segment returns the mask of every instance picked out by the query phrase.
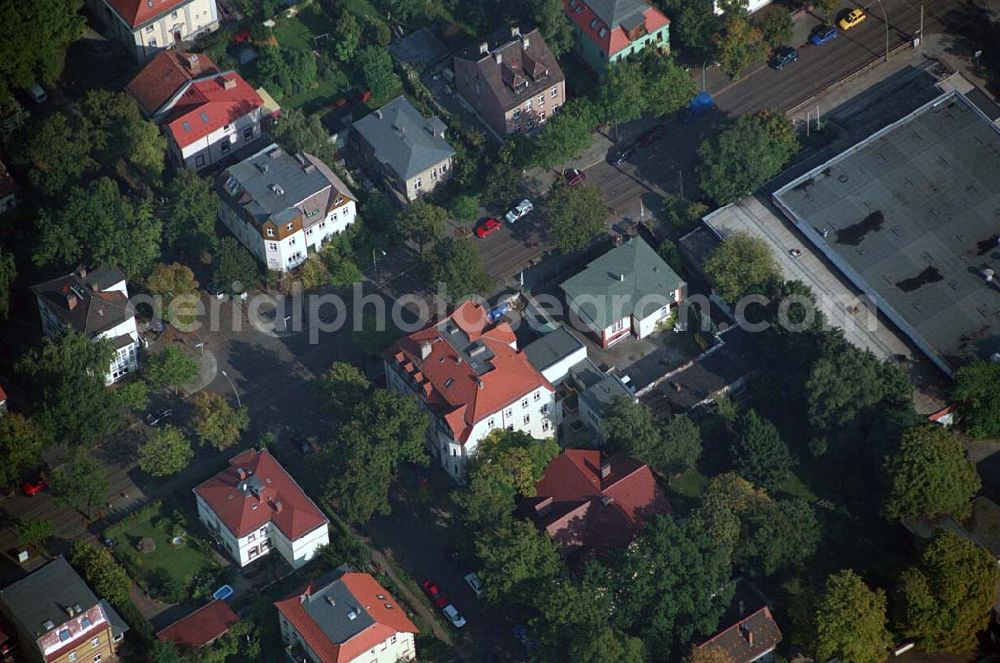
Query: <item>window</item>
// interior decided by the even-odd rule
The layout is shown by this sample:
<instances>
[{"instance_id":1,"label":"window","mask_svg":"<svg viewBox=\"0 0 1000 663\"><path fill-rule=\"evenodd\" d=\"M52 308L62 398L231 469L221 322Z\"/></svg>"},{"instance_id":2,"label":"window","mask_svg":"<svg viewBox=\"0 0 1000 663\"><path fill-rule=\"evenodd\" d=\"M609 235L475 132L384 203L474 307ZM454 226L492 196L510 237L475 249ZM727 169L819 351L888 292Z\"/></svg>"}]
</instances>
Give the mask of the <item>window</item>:
<instances>
[{"instance_id":1,"label":"window","mask_svg":"<svg viewBox=\"0 0 1000 663\"><path fill-rule=\"evenodd\" d=\"M251 126L244 129L243 133L243 137L245 141L251 141L254 137L254 128L255 127Z\"/></svg>"},{"instance_id":2,"label":"window","mask_svg":"<svg viewBox=\"0 0 1000 663\"><path fill-rule=\"evenodd\" d=\"M397 640L397 635L392 635L390 641L391 644L395 644Z\"/></svg>"},{"instance_id":3,"label":"window","mask_svg":"<svg viewBox=\"0 0 1000 663\"><path fill-rule=\"evenodd\" d=\"M457 451L454 449L451 450L451 454L453 457L457 456Z\"/></svg>"},{"instance_id":4,"label":"window","mask_svg":"<svg viewBox=\"0 0 1000 663\"><path fill-rule=\"evenodd\" d=\"M624 328L624 319L617 321L612 325L612 333L620 331Z\"/></svg>"},{"instance_id":5,"label":"window","mask_svg":"<svg viewBox=\"0 0 1000 663\"><path fill-rule=\"evenodd\" d=\"M102 659L102 655L100 654L96 654L93 659L93 662L95 663L99 663Z\"/></svg>"},{"instance_id":6,"label":"window","mask_svg":"<svg viewBox=\"0 0 1000 663\"><path fill-rule=\"evenodd\" d=\"M269 247L271 251L277 251L278 249L278 244L273 242L269 244Z\"/></svg>"},{"instance_id":7,"label":"window","mask_svg":"<svg viewBox=\"0 0 1000 663\"><path fill-rule=\"evenodd\" d=\"M540 410L541 414L547 414L549 410L549 404L544 404Z\"/></svg>"},{"instance_id":8,"label":"window","mask_svg":"<svg viewBox=\"0 0 1000 663\"><path fill-rule=\"evenodd\" d=\"M294 227L294 224L292 223L288 223L286 227L286 228L288 231L292 231Z\"/></svg>"},{"instance_id":9,"label":"window","mask_svg":"<svg viewBox=\"0 0 1000 663\"><path fill-rule=\"evenodd\" d=\"M525 414L523 418L523 423L526 425L530 423L530 415L526 414Z\"/></svg>"},{"instance_id":10,"label":"window","mask_svg":"<svg viewBox=\"0 0 1000 663\"><path fill-rule=\"evenodd\" d=\"M527 100L524 107L526 112L532 110L532 100L530 99L528 100Z\"/></svg>"},{"instance_id":11,"label":"window","mask_svg":"<svg viewBox=\"0 0 1000 663\"><path fill-rule=\"evenodd\" d=\"M259 554L259 548L255 547L248 550L248 555L249 559L252 559L256 558Z\"/></svg>"},{"instance_id":12,"label":"window","mask_svg":"<svg viewBox=\"0 0 1000 663\"><path fill-rule=\"evenodd\" d=\"M555 99L558 95L558 87L553 87L550 91L550 97Z\"/></svg>"},{"instance_id":13,"label":"window","mask_svg":"<svg viewBox=\"0 0 1000 663\"><path fill-rule=\"evenodd\" d=\"M506 417L511 417L512 415L512 408L508 408L504 413Z\"/></svg>"},{"instance_id":14,"label":"window","mask_svg":"<svg viewBox=\"0 0 1000 663\"><path fill-rule=\"evenodd\" d=\"M178 15L178 13L177 11L173 11L171 15L171 19L177 19Z\"/></svg>"},{"instance_id":15,"label":"window","mask_svg":"<svg viewBox=\"0 0 1000 663\"><path fill-rule=\"evenodd\" d=\"M220 146L222 155L227 155L229 152L231 147L230 142L227 137L221 141Z\"/></svg>"},{"instance_id":16,"label":"window","mask_svg":"<svg viewBox=\"0 0 1000 663\"><path fill-rule=\"evenodd\" d=\"M519 118L521 114L521 110L520 108L516 108L513 113L513 119L515 120L519 119Z\"/></svg>"},{"instance_id":17,"label":"window","mask_svg":"<svg viewBox=\"0 0 1000 663\"><path fill-rule=\"evenodd\" d=\"M289 242L289 245L295 245L297 240L295 239L297 238L292 237Z\"/></svg>"},{"instance_id":18,"label":"window","mask_svg":"<svg viewBox=\"0 0 1000 663\"><path fill-rule=\"evenodd\" d=\"M526 398L525 397L522 401L521 406L523 407L527 407L528 405L528 399Z\"/></svg>"},{"instance_id":19,"label":"window","mask_svg":"<svg viewBox=\"0 0 1000 663\"><path fill-rule=\"evenodd\" d=\"M544 106L545 104L545 97L544 93L538 96L538 102L539 106Z\"/></svg>"},{"instance_id":20,"label":"window","mask_svg":"<svg viewBox=\"0 0 1000 663\"><path fill-rule=\"evenodd\" d=\"M488 423L488 427L491 429L495 427L495 420L494 418L490 418L487 423Z\"/></svg>"},{"instance_id":21,"label":"window","mask_svg":"<svg viewBox=\"0 0 1000 663\"><path fill-rule=\"evenodd\" d=\"M68 661L76 661L77 659L77 654L74 650L74 652L70 652L68 656Z\"/></svg>"},{"instance_id":22,"label":"window","mask_svg":"<svg viewBox=\"0 0 1000 663\"><path fill-rule=\"evenodd\" d=\"M422 188L422 179L418 177L418 178L415 179L414 184L414 189L418 189Z\"/></svg>"},{"instance_id":23,"label":"window","mask_svg":"<svg viewBox=\"0 0 1000 663\"><path fill-rule=\"evenodd\" d=\"M275 233L274 229L269 227L268 229L267 227L266 233L268 237L274 237Z\"/></svg>"},{"instance_id":24,"label":"window","mask_svg":"<svg viewBox=\"0 0 1000 663\"><path fill-rule=\"evenodd\" d=\"M205 158L203 154L198 154L200 155L196 155L195 162L196 167L201 167L205 165Z\"/></svg>"},{"instance_id":25,"label":"window","mask_svg":"<svg viewBox=\"0 0 1000 663\"><path fill-rule=\"evenodd\" d=\"M224 124L223 130L227 132L229 131L231 126L230 124L226 124L225 126Z\"/></svg>"},{"instance_id":26,"label":"window","mask_svg":"<svg viewBox=\"0 0 1000 663\"><path fill-rule=\"evenodd\" d=\"M150 39L148 43L148 46L151 47L156 47L157 45L156 39Z\"/></svg>"},{"instance_id":27,"label":"window","mask_svg":"<svg viewBox=\"0 0 1000 663\"><path fill-rule=\"evenodd\" d=\"M91 640L91 644L92 648L97 648L100 644L100 638L98 637Z\"/></svg>"},{"instance_id":28,"label":"window","mask_svg":"<svg viewBox=\"0 0 1000 663\"><path fill-rule=\"evenodd\" d=\"M541 392L539 391L534 394L534 401L538 402L541 398Z\"/></svg>"},{"instance_id":29,"label":"window","mask_svg":"<svg viewBox=\"0 0 1000 663\"><path fill-rule=\"evenodd\" d=\"M256 539L256 532L255 532L248 534L248 541L255 541Z\"/></svg>"},{"instance_id":30,"label":"window","mask_svg":"<svg viewBox=\"0 0 1000 663\"><path fill-rule=\"evenodd\" d=\"M146 27L146 32L149 33L153 32L155 28L155 24L151 24Z\"/></svg>"},{"instance_id":31,"label":"window","mask_svg":"<svg viewBox=\"0 0 1000 663\"><path fill-rule=\"evenodd\" d=\"M542 425L542 431L548 431L550 426L549 422L547 420L543 420Z\"/></svg>"}]
</instances>

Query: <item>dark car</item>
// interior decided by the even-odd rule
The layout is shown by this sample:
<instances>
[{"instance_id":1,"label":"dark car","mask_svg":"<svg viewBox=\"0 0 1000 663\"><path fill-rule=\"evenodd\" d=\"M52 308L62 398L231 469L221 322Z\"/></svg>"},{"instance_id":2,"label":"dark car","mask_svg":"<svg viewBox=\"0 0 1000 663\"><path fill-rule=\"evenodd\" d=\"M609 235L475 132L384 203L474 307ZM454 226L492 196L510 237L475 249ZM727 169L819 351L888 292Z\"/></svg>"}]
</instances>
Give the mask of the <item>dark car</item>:
<instances>
[{"instance_id":1,"label":"dark car","mask_svg":"<svg viewBox=\"0 0 1000 663\"><path fill-rule=\"evenodd\" d=\"M663 125L656 125L639 136L637 143L643 147L647 147L660 138L665 135L666 130Z\"/></svg>"},{"instance_id":2,"label":"dark car","mask_svg":"<svg viewBox=\"0 0 1000 663\"><path fill-rule=\"evenodd\" d=\"M819 46L835 39L838 35L839 31L836 27L829 25L824 25L816 29L809 38L810 43Z\"/></svg>"},{"instance_id":3,"label":"dark car","mask_svg":"<svg viewBox=\"0 0 1000 663\"><path fill-rule=\"evenodd\" d=\"M777 49L770 60L770 66L776 70L781 70L786 66L796 61L798 57L798 53L796 49L788 46L784 46Z\"/></svg>"},{"instance_id":4,"label":"dark car","mask_svg":"<svg viewBox=\"0 0 1000 663\"><path fill-rule=\"evenodd\" d=\"M161 408L152 413L146 414L146 421L148 425L155 427L164 420L170 418L173 413L171 409L167 408Z\"/></svg>"},{"instance_id":5,"label":"dark car","mask_svg":"<svg viewBox=\"0 0 1000 663\"><path fill-rule=\"evenodd\" d=\"M568 169L564 174L568 186L575 187L584 183L586 179L586 173L578 169Z\"/></svg>"},{"instance_id":6,"label":"dark car","mask_svg":"<svg viewBox=\"0 0 1000 663\"><path fill-rule=\"evenodd\" d=\"M630 158L635 152L635 148L630 146L626 146L617 149L610 153L608 157L608 162L612 165L618 165Z\"/></svg>"}]
</instances>

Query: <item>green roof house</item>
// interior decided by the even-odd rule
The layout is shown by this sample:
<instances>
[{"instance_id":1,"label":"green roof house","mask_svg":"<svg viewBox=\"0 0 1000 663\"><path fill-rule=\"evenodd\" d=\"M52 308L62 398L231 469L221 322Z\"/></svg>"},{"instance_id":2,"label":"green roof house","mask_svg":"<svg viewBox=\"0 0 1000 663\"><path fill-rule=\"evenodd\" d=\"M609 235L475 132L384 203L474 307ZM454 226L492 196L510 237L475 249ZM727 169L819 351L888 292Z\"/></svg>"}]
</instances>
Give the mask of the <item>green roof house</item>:
<instances>
[{"instance_id":1,"label":"green roof house","mask_svg":"<svg viewBox=\"0 0 1000 663\"><path fill-rule=\"evenodd\" d=\"M604 348L632 335L641 340L652 333L658 323L669 317L684 298L686 284L642 238L632 238L592 262L582 271L561 284L569 306L571 319L575 326L579 324L592 331Z\"/></svg>"}]
</instances>

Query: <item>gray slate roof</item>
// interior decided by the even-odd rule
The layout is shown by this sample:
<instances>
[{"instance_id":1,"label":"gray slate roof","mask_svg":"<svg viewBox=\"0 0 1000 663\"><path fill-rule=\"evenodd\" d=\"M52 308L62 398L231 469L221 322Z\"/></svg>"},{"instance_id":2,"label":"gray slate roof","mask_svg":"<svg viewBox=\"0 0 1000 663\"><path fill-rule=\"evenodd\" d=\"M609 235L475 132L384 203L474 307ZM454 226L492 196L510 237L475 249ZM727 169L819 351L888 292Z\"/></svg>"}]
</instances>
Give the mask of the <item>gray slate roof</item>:
<instances>
[{"instance_id":1,"label":"gray slate roof","mask_svg":"<svg viewBox=\"0 0 1000 663\"><path fill-rule=\"evenodd\" d=\"M126 279L126 275L118 268L98 267L81 277L77 271L31 287L38 298L67 325L87 336L94 336L110 329L133 317L134 311L124 294L117 291L103 292L109 287ZM77 303L73 309L68 308L67 296L76 295Z\"/></svg>"},{"instance_id":2,"label":"gray slate roof","mask_svg":"<svg viewBox=\"0 0 1000 663\"><path fill-rule=\"evenodd\" d=\"M43 625L49 620L57 627L69 620L65 607L79 605L84 612L99 603L112 627L115 636L128 630L127 625L107 602L99 599L63 556L59 556L51 562L24 578L0 590L0 600L6 608L5 612L17 621L25 631L40 637L47 632Z\"/></svg>"},{"instance_id":3,"label":"gray slate roof","mask_svg":"<svg viewBox=\"0 0 1000 663\"><path fill-rule=\"evenodd\" d=\"M633 399L634 397L618 378L602 372L596 364L588 358L570 369L569 374L571 378L581 389L579 393L579 399L587 403L588 407L601 419L613 401L619 398Z\"/></svg>"},{"instance_id":4,"label":"gray slate roof","mask_svg":"<svg viewBox=\"0 0 1000 663\"><path fill-rule=\"evenodd\" d=\"M560 286L571 303L603 329L627 316L633 315L642 320L657 309L670 304L670 293L684 286L684 282L643 239L636 237L611 250L592 262L581 272L563 282Z\"/></svg>"},{"instance_id":5,"label":"gray slate roof","mask_svg":"<svg viewBox=\"0 0 1000 663\"><path fill-rule=\"evenodd\" d=\"M325 576L315 584L323 589L312 592L305 600L303 607L311 619L316 623L331 642L340 644L345 642L364 630L374 625L375 621L360 602L350 591L340 577L344 571L338 570ZM354 613L354 619L349 617Z\"/></svg>"},{"instance_id":6,"label":"gray slate roof","mask_svg":"<svg viewBox=\"0 0 1000 663\"><path fill-rule=\"evenodd\" d=\"M627 29L631 29L640 23L644 22L644 12L651 6L642 0L585 0L587 4L596 15L607 25L612 28L622 25Z\"/></svg>"},{"instance_id":7,"label":"gray slate roof","mask_svg":"<svg viewBox=\"0 0 1000 663\"><path fill-rule=\"evenodd\" d=\"M376 159L385 164L404 181L450 158L455 152L443 136L446 126L436 115L425 119L404 96L400 96L374 112L354 123L354 128L372 148Z\"/></svg>"},{"instance_id":8,"label":"gray slate roof","mask_svg":"<svg viewBox=\"0 0 1000 663\"><path fill-rule=\"evenodd\" d=\"M580 349L584 345L566 326L561 326L556 329L541 336L524 347L523 352L530 362L538 371L543 372Z\"/></svg>"}]
</instances>

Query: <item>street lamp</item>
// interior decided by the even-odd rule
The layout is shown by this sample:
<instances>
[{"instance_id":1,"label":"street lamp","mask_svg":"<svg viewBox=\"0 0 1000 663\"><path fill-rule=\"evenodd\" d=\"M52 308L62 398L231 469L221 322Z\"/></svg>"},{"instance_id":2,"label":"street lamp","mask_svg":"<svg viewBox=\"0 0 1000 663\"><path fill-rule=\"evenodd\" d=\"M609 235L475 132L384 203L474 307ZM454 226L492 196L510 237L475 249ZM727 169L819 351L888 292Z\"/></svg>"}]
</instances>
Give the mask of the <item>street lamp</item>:
<instances>
[{"instance_id":1,"label":"street lamp","mask_svg":"<svg viewBox=\"0 0 1000 663\"><path fill-rule=\"evenodd\" d=\"M885 31L885 61L888 62L889 60L889 25L886 12L883 4L882 0L876 0L883 14L883 18Z\"/></svg>"},{"instance_id":2,"label":"street lamp","mask_svg":"<svg viewBox=\"0 0 1000 663\"><path fill-rule=\"evenodd\" d=\"M235 384L226 371L222 369L221 373L227 380L232 388L237 399L238 408L242 407L241 401L239 393Z\"/></svg>"},{"instance_id":3,"label":"street lamp","mask_svg":"<svg viewBox=\"0 0 1000 663\"><path fill-rule=\"evenodd\" d=\"M381 254L382 257L385 257L387 255L385 251L378 248L373 248L372 253L374 270L374 274L376 278L378 274L377 269L377 258L376 253Z\"/></svg>"}]
</instances>

